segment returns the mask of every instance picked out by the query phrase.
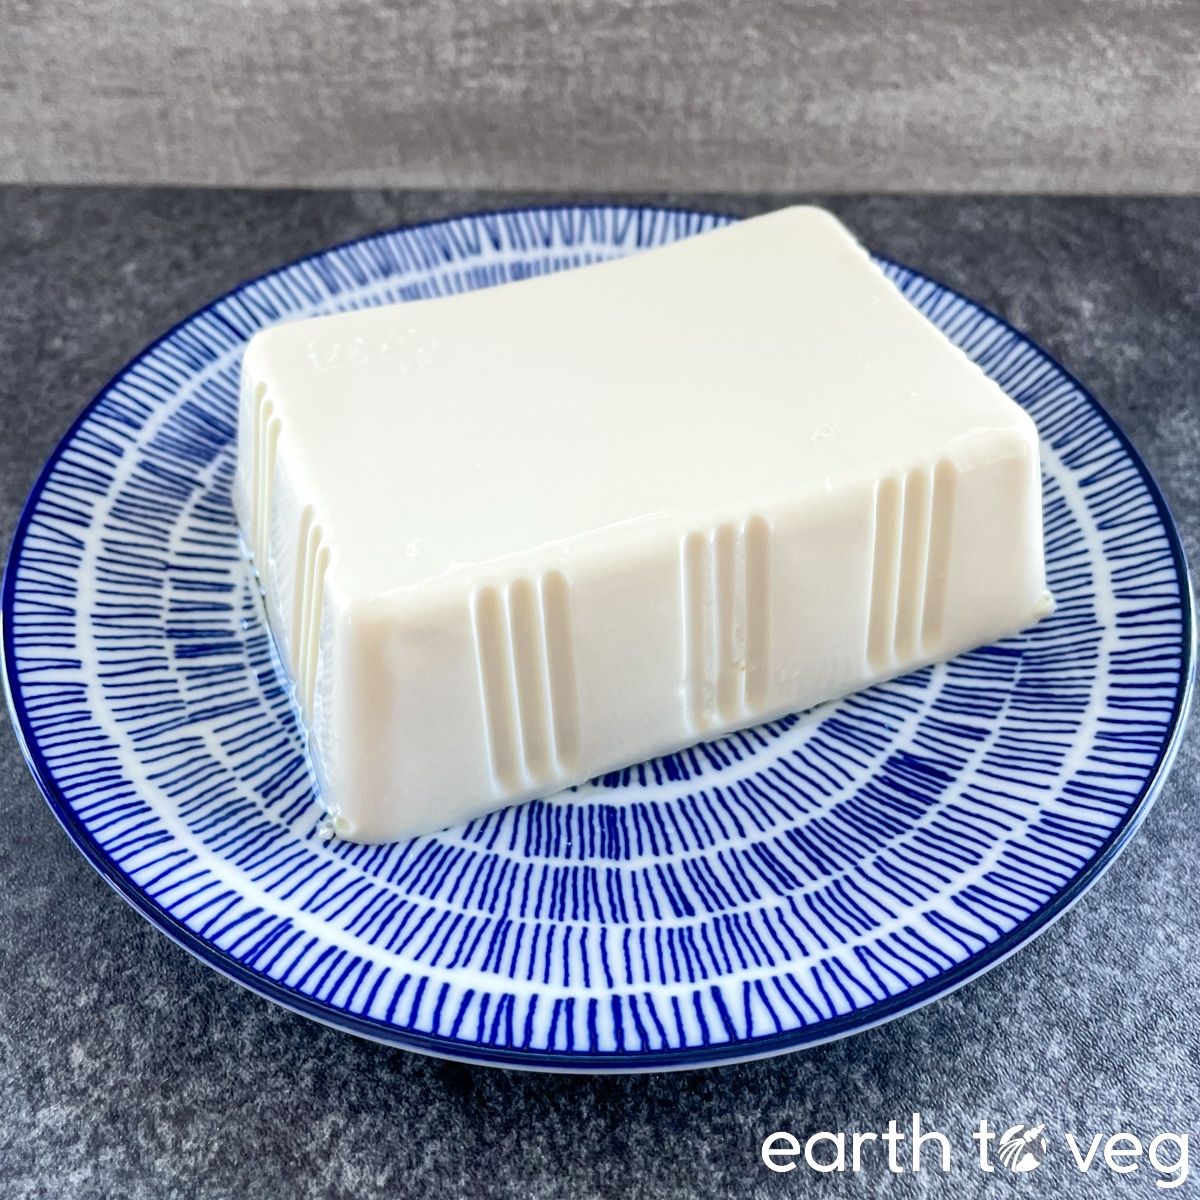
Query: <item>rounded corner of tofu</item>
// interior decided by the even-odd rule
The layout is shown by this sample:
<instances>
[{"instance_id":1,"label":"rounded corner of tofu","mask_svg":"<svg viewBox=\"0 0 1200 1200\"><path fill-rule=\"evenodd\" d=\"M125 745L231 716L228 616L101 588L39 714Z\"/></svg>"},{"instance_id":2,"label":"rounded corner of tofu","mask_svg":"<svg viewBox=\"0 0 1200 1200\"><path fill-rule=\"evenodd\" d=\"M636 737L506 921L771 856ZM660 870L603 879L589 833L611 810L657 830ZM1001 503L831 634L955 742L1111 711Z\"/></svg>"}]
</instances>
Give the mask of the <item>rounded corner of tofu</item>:
<instances>
[{"instance_id":1,"label":"rounded corner of tofu","mask_svg":"<svg viewBox=\"0 0 1200 1200\"><path fill-rule=\"evenodd\" d=\"M260 360L269 347L273 334L277 327L269 326L254 333L247 343L242 356L242 379L256 378L259 372Z\"/></svg>"}]
</instances>

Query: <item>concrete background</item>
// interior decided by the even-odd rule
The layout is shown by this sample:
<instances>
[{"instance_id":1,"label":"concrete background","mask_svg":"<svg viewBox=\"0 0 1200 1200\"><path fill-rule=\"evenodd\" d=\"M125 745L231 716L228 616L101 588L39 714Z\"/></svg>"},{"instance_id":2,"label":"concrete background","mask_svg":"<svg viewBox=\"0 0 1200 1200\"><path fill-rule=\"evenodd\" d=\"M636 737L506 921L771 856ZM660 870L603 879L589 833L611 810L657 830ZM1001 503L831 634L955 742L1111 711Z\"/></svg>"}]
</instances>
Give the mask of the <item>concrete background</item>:
<instances>
[{"instance_id":1,"label":"concrete background","mask_svg":"<svg viewBox=\"0 0 1200 1200\"><path fill-rule=\"evenodd\" d=\"M479 0L0 0L0 182L127 183L585 189L593 193L627 189L1061 192L1186 192L1200 190L1200 5L1193 0L781 0Z\"/></svg>"}]
</instances>

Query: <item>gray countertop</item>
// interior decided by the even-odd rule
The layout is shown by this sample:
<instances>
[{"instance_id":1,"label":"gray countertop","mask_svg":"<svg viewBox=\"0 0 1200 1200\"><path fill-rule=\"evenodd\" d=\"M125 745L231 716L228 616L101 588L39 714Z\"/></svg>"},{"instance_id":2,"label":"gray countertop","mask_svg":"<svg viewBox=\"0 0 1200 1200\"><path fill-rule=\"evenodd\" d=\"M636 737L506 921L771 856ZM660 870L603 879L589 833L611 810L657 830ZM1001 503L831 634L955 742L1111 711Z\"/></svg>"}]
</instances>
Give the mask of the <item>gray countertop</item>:
<instances>
[{"instance_id":1,"label":"gray countertop","mask_svg":"<svg viewBox=\"0 0 1200 1200\"><path fill-rule=\"evenodd\" d=\"M1121 1178L1097 1158L1082 1175L1062 1139L1127 1130L1147 1141L1159 1132L1200 1132L1200 897L1191 880L1200 845L1200 721L1193 724L1159 802L1123 856L1073 911L1015 957L942 1001L847 1041L755 1064L632 1079L541 1076L454 1065L356 1040L274 1007L192 959L123 904L73 848L39 795L6 721L0 725L0 1194L6 1197L719 1196L817 1193L905 1196L1160 1194L1148 1167ZM101 385L148 341L225 289L299 255L375 229L437 216L547 198L506 194L0 188L0 538L6 546L37 471L70 422ZM1167 496L1193 564L1200 553L1200 199L1128 200L874 196L827 201L871 247L928 272L994 308L1045 346L1096 393L1140 449ZM874 1160L856 1177L767 1172L758 1149L769 1132L906 1128L914 1110L955 1144L950 1175L942 1176L932 1148L920 1173L891 1174ZM1047 1162L1031 1176L980 1173L969 1134L985 1116L993 1128L1045 1122L1052 1141ZM793 197L658 196L639 198L749 214Z\"/></svg>"}]
</instances>

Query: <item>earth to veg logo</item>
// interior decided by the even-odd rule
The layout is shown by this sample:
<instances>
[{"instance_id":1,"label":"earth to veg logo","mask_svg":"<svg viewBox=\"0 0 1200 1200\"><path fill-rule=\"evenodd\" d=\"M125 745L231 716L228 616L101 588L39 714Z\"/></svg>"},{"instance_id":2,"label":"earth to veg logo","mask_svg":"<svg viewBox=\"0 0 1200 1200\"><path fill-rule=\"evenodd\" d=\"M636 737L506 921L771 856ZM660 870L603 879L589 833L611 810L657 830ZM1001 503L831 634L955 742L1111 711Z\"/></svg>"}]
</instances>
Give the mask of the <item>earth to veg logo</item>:
<instances>
[{"instance_id":1,"label":"earth to veg logo","mask_svg":"<svg viewBox=\"0 0 1200 1200\"><path fill-rule=\"evenodd\" d=\"M1043 1133L1045 1126L1041 1125L1033 1128L1022 1124L1011 1128L1001 1135L999 1146L999 1155L1001 1162L1015 1172L1024 1172L1032 1170L1041 1164L1047 1154L1047 1144Z\"/></svg>"},{"instance_id":2,"label":"earth to veg logo","mask_svg":"<svg viewBox=\"0 0 1200 1200\"><path fill-rule=\"evenodd\" d=\"M1067 1161L1079 1171L1128 1175L1142 1170L1153 1173L1153 1181L1159 1189L1175 1189L1188 1179L1188 1134L1184 1132L1159 1132L1146 1143L1131 1131L1085 1134L1048 1132L1046 1123L1013 1125L998 1134L984 1118L969 1135L975 1146L960 1141L957 1162L985 1173L1027 1173L1039 1168L1050 1154L1052 1143L1061 1146L1054 1154L1069 1153ZM923 1168L950 1172L954 1155L950 1135L925 1127L920 1113L912 1113L910 1131L901 1129L898 1120L889 1120L886 1131L813 1132L803 1142L787 1130L771 1134L763 1141L760 1154L767 1169L784 1174L796 1169L799 1161L812 1171L820 1173L886 1170L892 1173L920 1172Z\"/></svg>"}]
</instances>

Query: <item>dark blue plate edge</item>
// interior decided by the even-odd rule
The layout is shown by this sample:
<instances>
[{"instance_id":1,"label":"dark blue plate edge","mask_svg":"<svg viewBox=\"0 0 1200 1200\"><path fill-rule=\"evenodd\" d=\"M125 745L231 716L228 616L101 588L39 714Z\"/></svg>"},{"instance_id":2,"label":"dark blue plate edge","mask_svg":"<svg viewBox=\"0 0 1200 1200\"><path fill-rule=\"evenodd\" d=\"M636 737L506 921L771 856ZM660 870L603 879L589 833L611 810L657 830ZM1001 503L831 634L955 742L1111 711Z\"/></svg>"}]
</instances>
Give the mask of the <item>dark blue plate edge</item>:
<instances>
[{"instance_id":1,"label":"dark blue plate edge","mask_svg":"<svg viewBox=\"0 0 1200 1200\"><path fill-rule=\"evenodd\" d=\"M1183 670L1169 731L1143 792L1093 858L1050 903L978 953L899 996L819 1023L806 1037L807 1026L781 1034L678 1051L565 1053L478 1046L402 1029L340 1011L297 994L252 971L217 950L169 914L155 906L98 847L57 788L27 728L25 708L10 679L8 663L15 660L9 615L15 598L15 562L37 503L59 458L91 412L117 381L193 320L208 313L220 319L215 307L280 271L338 253L341 249L395 233L507 213L613 210L738 219L724 214L666 207L599 203L531 206L484 210L408 225L348 240L274 268L246 281L177 322L113 375L70 425L42 469L24 505L8 552L0 595L0 667L8 708L22 753L53 814L82 854L123 899L177 944L226 977L285 1008L337 1030L393 1047L469 1064L575 1074L634 1073L691 1069L752 1061L822 1044L881 1025L953 992L999 964L1053 924L1104 874L1136 832L1160 793L1180 745L1194 693L1197 643L1195 601L1182 540L1160 489L1131 440L1086 387L1036 342L986 307L928 275L876 254L876 260L928 281L986 314L1020 341L1050 361L1094 407L1134 463L1153 500L1168 537L1183 593Z\"/></svg>"}]
</instances>

